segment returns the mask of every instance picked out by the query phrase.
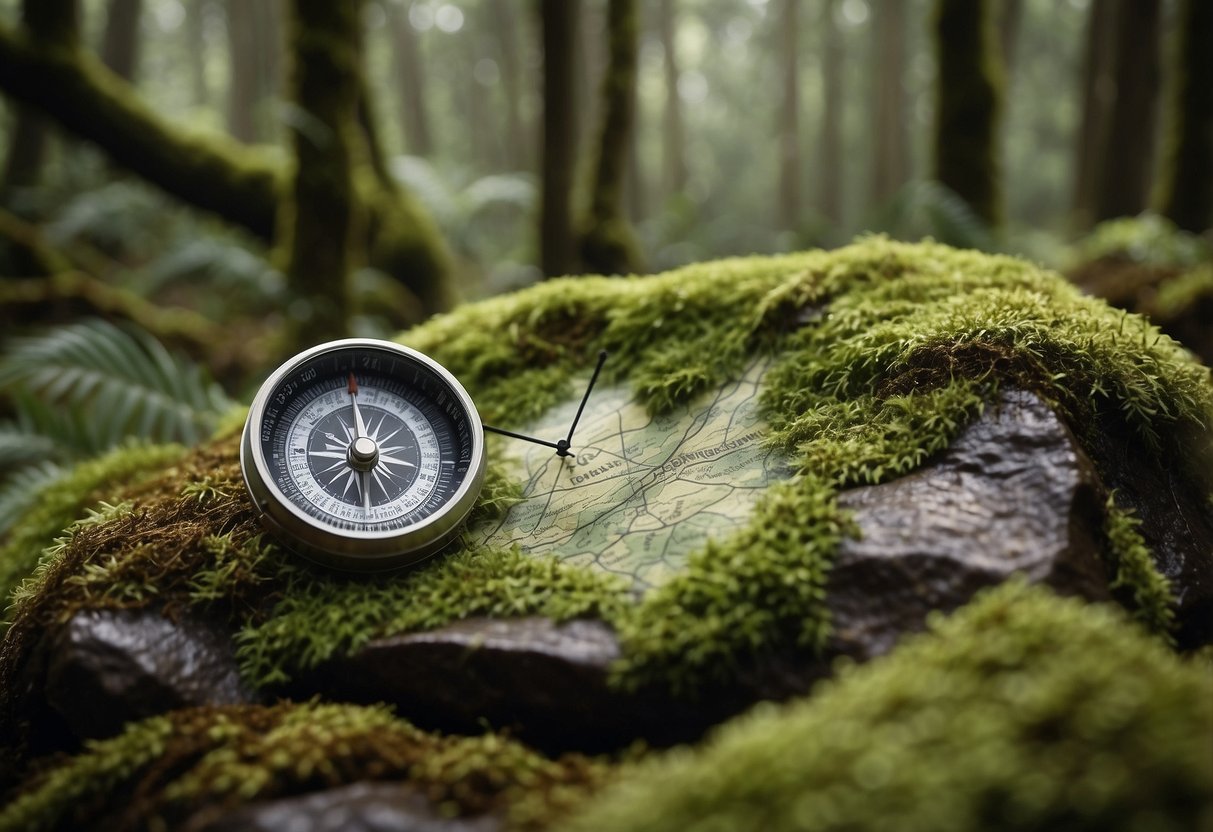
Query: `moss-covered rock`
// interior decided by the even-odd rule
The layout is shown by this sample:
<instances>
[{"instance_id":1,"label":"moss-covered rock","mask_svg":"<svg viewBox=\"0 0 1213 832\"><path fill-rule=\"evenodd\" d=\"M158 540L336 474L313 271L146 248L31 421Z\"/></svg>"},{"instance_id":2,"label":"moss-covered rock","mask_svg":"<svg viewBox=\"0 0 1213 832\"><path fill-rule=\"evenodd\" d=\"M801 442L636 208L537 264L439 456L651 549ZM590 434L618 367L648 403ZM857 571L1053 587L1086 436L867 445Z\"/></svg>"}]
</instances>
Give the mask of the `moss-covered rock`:
<instances>
[{"instance_id":1,"label":"moss-covered rock","mask_svg":"<svg viewBox=\"0 0 1213 832\"><path fill-rule=\"evenodd\" d=\"M1157 634L1191 648L1213 633L1207 541L1213 541L1206 426L1213 423L1213 390L1207 370L1145 320L1081 294L1062 278L1015 259L872 238L838 251L708 262L650 278L558 280L459 310L401 335L403 341L432 355L462 380L489 424L523 426L573 394L601 348L612 352L605 383L626 386L653 418L672 418L765 360L759 399L767 444L788 462L788 477L769 487L740 527L691 551L663 582L640 591L609 571L560 559L547 551L487 545L470 532L447 554L414 571L367 578L332 574L288 555L260 531L243 490L234 438L220 439L155 478L102 520L73 530L22 593L0 656L1 724L12 748L28 738L29 696L37 697L38 638L87 609L157 609L170 618L186 610L219 622L233 634L246 682L262 691L307 696L310 681L379 640L435 631L467 619L591 619L618 641L608 683L626 709L630 696L657 689L677 703L729 688L772 655L821 660L833 626L828 592L831 565L856 528L838 496L847 489L890 482L933 462L1006 390L1021 391L1064 420L1061 429L1092 468L1095 514L1086 532L1105 558L1107 590ZM506 512L525 492L494 439L489 476L471 525ZM23 543L23 553L45 549L59 530ZM404 711L405 717L441 723L441 714ZM1008 495L1008 511L1026 510ZM475 648L452 640L451 651Z\"/></svg>"},{"instance_id":2,"label":"moss-covered rock","mask_svg":"<svg viewBox=\"0 0 1213 832\"><path fill-rule=\"evenodd\" d=\"M1137 217L1103 222L1075 246L1067 274L1080 287L1118 307L1145 315L1199 356L1206 364L1213 363L1213 338L1207 325L1213 310L1213 246L1204 238L1182 230L1165 218L1148 213Z\"/></svg>"},{"instance_id":3,"label":"moss-covered rock","mask_svg":"<svg viewBox=\"0 0 1213 832\"><path fill-rule=\"evenodd\" d=\"M861 667L849 666L807 701L784 707L768 707L734 722L699 749L677 749L631 771L565 828L576 830L768 830L1038 830L1042 829L1157 830L1206 829L1213 819L1213 673L1177 659L1110 608L1061 599L1017 581L993 591L884 658Z\"/></svg>"}]
</instances>

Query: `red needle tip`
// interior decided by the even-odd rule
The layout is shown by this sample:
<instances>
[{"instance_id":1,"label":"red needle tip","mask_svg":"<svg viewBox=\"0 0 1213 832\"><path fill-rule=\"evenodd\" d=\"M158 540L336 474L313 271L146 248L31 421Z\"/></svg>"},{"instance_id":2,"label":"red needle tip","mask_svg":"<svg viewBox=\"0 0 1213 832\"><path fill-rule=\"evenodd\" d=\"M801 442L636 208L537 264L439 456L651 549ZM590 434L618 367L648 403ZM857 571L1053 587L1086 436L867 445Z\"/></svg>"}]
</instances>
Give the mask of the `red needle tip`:
<instances>
[{"instance_id":1,"label":"red needle tip","mask_svg":"<svg viewBox=\"0 0 1213 832\"><path fill-rule=\"evenodd\" d=\"M356 395L358 391L358 385L353 373L351 372L348 377L348 392L353 395Z\"/></svg>"}]
</instances>

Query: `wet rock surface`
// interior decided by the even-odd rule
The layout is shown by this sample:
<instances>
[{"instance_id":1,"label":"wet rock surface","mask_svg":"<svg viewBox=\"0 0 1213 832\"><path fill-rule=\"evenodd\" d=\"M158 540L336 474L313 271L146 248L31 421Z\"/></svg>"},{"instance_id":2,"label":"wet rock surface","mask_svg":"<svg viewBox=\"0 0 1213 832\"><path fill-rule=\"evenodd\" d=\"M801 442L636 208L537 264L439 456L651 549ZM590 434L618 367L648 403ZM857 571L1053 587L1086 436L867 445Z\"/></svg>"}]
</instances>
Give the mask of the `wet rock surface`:
<instances>
[{"instance_id":1,"label":"wet rock surface","mask_svg":"<svg viewBox=\"0 0 1213 832\"><path fill-rule=\"evenodd\" d=\"M964 604L976 592L1020 572L1061 592L1098 600L1109 599L1108 580L1100 556L1101 498L1094 469L1072 433L1037 395L1008 389L946 450L917 472L883 484L849 490L840 495L840 506L852 512L862 537L843 539L831 571L827 593L833 627L830 651L865 659L888 652L903 633L920 630L931 610L950 611Z\"/></svg>"},{"instance_id":2,"label":"wet rock surface","mask_svg":"<svg viewBox=\"0 0 1213 832\"><path fill-rule=\"evenodd\" d=\"M171 620L152 609L135 610L85 610L77 613L60 628L43 641L46 703L78 738L99 738L117 734L127 722L182 707L209 704L237 704L256 700L239 677L229 634L215 624L193 617Z\"/></svg>"},{"instance_id":3,"label":"wet rock surface","mask_svg":"<svg viewBox=\"0 0 1213 832\"><path fill-rule=\"evenodd\" d=\"M196 816L182 828L187 832L359 832L494 832L502 827L499 819L493 816L462 818L445 817L416 787L393 783L361 783L300 796L251 804L227 813L209 811Z\"/></svg>"}]
</instances>

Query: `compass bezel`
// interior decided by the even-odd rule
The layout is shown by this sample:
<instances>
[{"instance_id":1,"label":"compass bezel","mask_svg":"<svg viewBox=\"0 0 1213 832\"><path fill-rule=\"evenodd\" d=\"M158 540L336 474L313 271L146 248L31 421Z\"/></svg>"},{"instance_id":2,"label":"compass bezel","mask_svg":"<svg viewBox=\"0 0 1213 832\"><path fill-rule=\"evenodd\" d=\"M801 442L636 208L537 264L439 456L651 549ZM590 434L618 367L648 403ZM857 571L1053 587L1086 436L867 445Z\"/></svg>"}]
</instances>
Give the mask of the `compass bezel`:
<instances>
[{"instance_id":1,"label":"compass bezel","mask_svg":"<svg viewBox=\"0 0 1213 832\"><path fill-rule=\"evenodd\" d=\"M365 338L350 338L321 344L299 353L280 366L263 383L251 405L240 445L240 462L245 484L264 525L287 547L316 562L345 571L380 571L405 567L423 561L446 545L457 533L479 495L484 479L485 455L483 426L473 401L458 380L438 362L416 350L388 341ZM374 531L334 527L303 511L276 486L275 477L257 441L272 397L287 378L306 364L331 353L348 351L377 351L404 362L405 368L416 367L436 378L457 403L460 417L467 421L470 443L470 457L464 479L442 506L423 519L402 528Z\"/></svg>"}]
</instances>

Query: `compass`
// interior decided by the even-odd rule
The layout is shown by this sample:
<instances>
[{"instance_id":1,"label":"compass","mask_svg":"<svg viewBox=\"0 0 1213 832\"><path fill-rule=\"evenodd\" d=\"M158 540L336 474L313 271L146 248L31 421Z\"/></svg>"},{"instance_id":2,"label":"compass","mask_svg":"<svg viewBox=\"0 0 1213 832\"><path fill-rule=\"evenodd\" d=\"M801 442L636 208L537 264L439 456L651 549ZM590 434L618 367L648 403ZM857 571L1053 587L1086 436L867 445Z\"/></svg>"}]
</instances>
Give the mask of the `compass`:
<instances>
[{"instance_id":1,"label":"compass","mask_svg":"<svg viewBox=\"0 0 1213 832\"><path fill-rule=\"evenodd\" d=\"M372 571L408 566L433 554L453 538L480 493L485 463L483 426L472 400L454 376L427 355L394 343L371 339L347 339L319 345L294 356L269 377L255 396L242 436L240 460L247 489L266 526L290 548L320 563L345 570Z\"/></svg>"}]
</instances>

